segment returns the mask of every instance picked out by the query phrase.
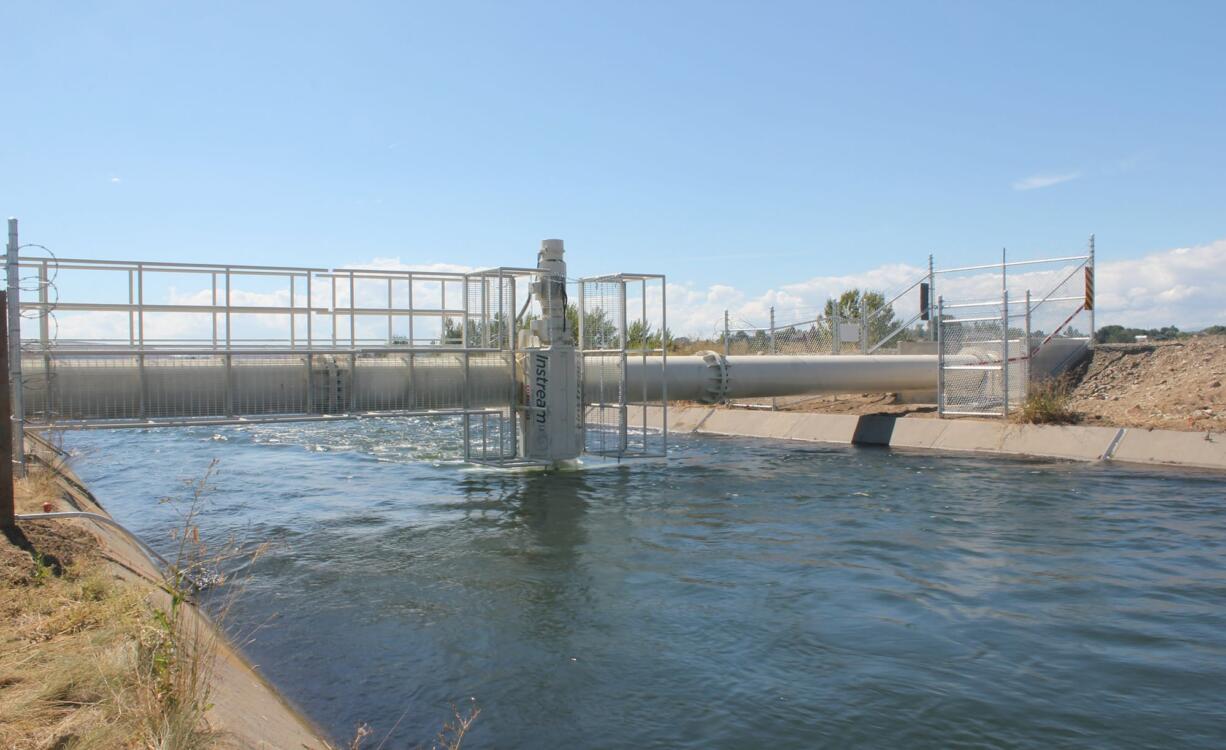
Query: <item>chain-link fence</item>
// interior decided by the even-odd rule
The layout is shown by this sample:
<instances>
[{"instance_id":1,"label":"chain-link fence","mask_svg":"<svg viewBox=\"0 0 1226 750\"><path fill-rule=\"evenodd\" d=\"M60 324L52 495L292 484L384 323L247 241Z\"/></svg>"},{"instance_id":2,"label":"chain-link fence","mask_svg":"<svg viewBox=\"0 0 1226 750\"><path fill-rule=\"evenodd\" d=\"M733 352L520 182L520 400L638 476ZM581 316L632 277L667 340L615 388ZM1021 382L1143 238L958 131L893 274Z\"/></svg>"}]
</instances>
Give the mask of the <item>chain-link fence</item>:
<instances>
[{"instance_id":1,"label":"chain-link fence","mask_svg":"<svg viewBox=\"0 0 1226 750\"><path fill-rule=\"evenodd\" d=\"M1001 263L950 269L934 272L941 294L937 302L939 357L938 410L941 415L1007 415L1026 401L1032 381L1060 376L1068 367L1088 354L1094 328L1094 240L1091 236L1087 255L1012 261L1002 252Z\"/></svg>"}]
</instances>

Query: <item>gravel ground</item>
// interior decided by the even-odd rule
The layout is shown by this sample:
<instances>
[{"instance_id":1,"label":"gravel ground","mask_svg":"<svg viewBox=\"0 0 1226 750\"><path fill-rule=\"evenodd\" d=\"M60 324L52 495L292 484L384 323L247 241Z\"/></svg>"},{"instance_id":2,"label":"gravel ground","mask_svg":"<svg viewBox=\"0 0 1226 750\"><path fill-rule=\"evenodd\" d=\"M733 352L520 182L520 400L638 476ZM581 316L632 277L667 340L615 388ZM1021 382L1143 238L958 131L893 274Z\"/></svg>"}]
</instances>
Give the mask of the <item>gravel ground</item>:
<instances>
[{"instance_id":1,"label":"gravel ground","mask_svg":"<svg viewBox=\"0 0 1226 750\"><path fill-rule=\"evenodd\" d=\"M1151 344L1103 345L1097 347L1092 358L1072 393L1071 407L1083 415L1086 423L1120 426L1219 432L1226 427L1226 336L1203 336L1177 341Z\"/></svg>"}]
</instances>

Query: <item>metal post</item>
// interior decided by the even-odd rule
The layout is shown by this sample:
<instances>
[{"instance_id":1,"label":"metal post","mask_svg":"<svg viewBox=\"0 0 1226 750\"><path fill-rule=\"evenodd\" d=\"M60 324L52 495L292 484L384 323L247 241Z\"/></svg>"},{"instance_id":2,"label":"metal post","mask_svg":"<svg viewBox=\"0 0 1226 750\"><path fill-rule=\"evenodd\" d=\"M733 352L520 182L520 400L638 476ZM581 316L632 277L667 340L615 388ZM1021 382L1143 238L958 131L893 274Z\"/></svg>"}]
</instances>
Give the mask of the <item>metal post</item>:
<instances>
[{"instance_id":1,"label":"metal post","mask_svg":"<svg viewBox=\"0 0 1226 750\"><path fill-rule=\"evenodd\" d=\"M143 266L138 263L136 271L137 295L137 331L138 357L139 414L141 418L146 418L148 405L147 392L146 366L144 328L143 293Z\"/></svg>"},{"instance_id":2,"label":"metal post","mask_svg":"<svg viewBox=\"0 0 1226 750\"><path fill-rule=\"evenodd\" d=\"M135 348L136 343L135 300L135 279L133 269L128 269L128 301L129 343L130 347ZM216 314L214 311L213 316L214 340L214 348L216 344ZM214 274L214 288L213 305L216 306L216 279Z\"/></svg>"},{"instance_id":3,"label":"metal post","mask_svg":"<svg viewBox=\"0 0 1226 750\"><path fill-rule=\"evenodd\" d=\"M10 409L10 399L8 363L7 300L7 292L0 290L0 456L5 456L5 460L0 460L0 529L15 529L15 513L13 471L13 421ZM14 220L10 220L10 230L12 231Z\"/></svg>"},{"instance_id":4,"label":"metal post","mask_svg":"<svg viewBox=\"0 0 1226 750\"><path fill-rule=\"evenodd\" d=\"M627 322L628 318L626 284L625 279L619 279L618 284L620 319L619 326L620 370L619 379L619 440L618 449L619 459L626 451L628 446L627 427L627 405L628 399L626 378L628 338L627 333Z\"/></svg>"},{"instance_id":5,"label":"metal post","mask_svg":"<svg viewBox=\"0 0 1226 750\"><path fill-rule=\"evenodd\" d=\"M928 299L928 327L929 339L935 341L936 337L936 324L933 318L934 306L933 302L936 291L935 281L934 258L933 254L929 254L928 259L928 284L929 288Z\"/></svg>"},{"instance_id":6,"label":"metal post","mask_svg":"<svg viewBox=\"0 0 1226 750\"><path fill-rule=\"evenodd\" d=\"M1002 256L1001 270L1002 276L1001 285L1002 293L1007 292L1007 249L1002 247Z\"/></svg>"},{"instance_id":7,"label":"metal post","mask_svg":"<svg viewBox=\"0 0 1226 750\"><path fill-rule=\"evenodd\" d=\"M9 457L15 464L15 474L20 477L25 475L24 437L24 385L21 362L20 303L19 249L18 220L12 217L8 221L8 239L6 261L7 285L7 299L6 303L7 323L5 327L7 335L8 378L11 390L9 397L11 408L8 426L11 432Z\"/></svg>"},{"instance_id":8,"label":"metal post","mask_svg":"<svg viewBox=\"0 0 1226 750\"><path fill-rule=\"evenodd\" d=\"M724 355L726 356L730 354L730 333L729 312L726 308L724 316L724 332L723 336L724 340Z\"/></svg>"},{"instance_id":9,"label":"metal post","mask_svg":"<svg viewBox=\"0 0 1226 750\"><path fill-rule=\"evenodd\" d=\"M290 349L296 349L296 314L295 310L296 302L296 295L295 284L296 274L291 272L289 276L289 282L290 286L289 290L290 312L289 320L290 324Z\"/></svg>"},{"instance_id":10,"label":"metal post","mask_svg":"<svg viewBox=\"0 0 1226 750\"><path fill-rule=\"evenodd\" d=\"M48 263L44 259L39 266L39 331L40 345L43 351L47 352L49 345L49 312L48 308L49 298L49 284Z\"/></svg>"},{"instance_id":11,"label":"metal post","mask_svg":"<svg viewBox=\"0 0 1226 750\"><path fill-rule=\"evenodd\" d=\"M662 452L667 454L668 436L668 403L667 380L664 376L667 370L668 343L666 338L667 330L666 278L661 277L661 340L662 344L661 367L661 396L662 418Z\"/></svg>"},{"instance_id":12,"label":"metal post","mask_svg":"<svg viewBox=\"0 0 1226 750\"><path fill-rule=\"evenodd\" d=\"M776 325L775 320L775 306L770 306L769 329L769 353L774 356L777 352L775 330ZM771 397L771 409L776 410L778 405L776 397Z\"/></svg>"},{"instance_id":13,"label":"metal post","mask_svg":"<svg viewBox=\"0 0 1226 750\"><path fill-rule=\"evenodd\" d=\"M1093 303L1089 311L1089 347L1094 348L1096 337L1095 321L1096 299L1092 299ZM1087 262L1091 272L1092 279L1095 271L1095 235L1091 234L1089 238L1089 245ZM1092 292L1095 296L1097 294Z\"/></svg>"},{"instance_id":14,"label":"metal post","mask_svg":"<svg viewBox=\"0 0 1226 750\"><path fill-rule=\"evenodd\" d=\"M833 317L828 319L832 329L832 354L837 355L841 353L841 317L837 311L835 311Z\"/></svg>"},{"instance_id":15,"label":"metal post","mask_svg":"<svg viewBox=\"0 0 1226 750\"><path fill-rule=\"evenodd\" d=\"M770 309L769 320L769 353L773 355L777 353L775 331L775 309L773 305Z\"/></svg>"},{"instance_id":16,"label":"metal post","mask_svg":"<svg viewBox=\"0 0 1226 750\"><path fill-rule=\"evenodd\" d=\"M1001 361L1002 407L1002 416L1007 418L1009 413L1009 318L1008 292L1006 288L1002 293L1002 306L1001 310L1002 332Z\"/></svg>"},{"instance_id":17,"label":"metal post","mask_svg":"<svg viewBox=\"0 0 1226 750\"><path fill-rule=\"evenodd\" d=\"M462 408L464 413L462 425L463 429L464 457L466 461L471 460L471 419L469 397L470 369L470 357L468 337L469 287L469 280L467 275L463 277L461 294L462 298L461 335L462 358ZM443 332L445 335L445 317L443 323ZM445 289L446 281L440 284Z\"/></svg>"},{"instance_id":18,"label":"metal post","mask_svg":"<svg viewBox=\"0 0 1226 750\"><path fill-rule=\"evenodd\" d=\"M509 304L507 308L508 314L507 325L509 336L510 385L508 418L509 428L509 457L513 458L518 455L518 432L519 428L517 408L520 391L519 372L517 364L518 332L516 278L512 275L508 288ZM582 283L579 287L580 296L579 313L580 325L582 320ZM579 356L581 374L583 363L582 352ZM410 315L410 328L413 322ZM583 341L580 337L580 349ZM500 271L500 284L502 283Z\"/></svg>"},{"instance_id":19,"label":"metal post","mask_svg":"<svg viewBox=\"0 0 1226 750\"><path fill-rule=\"evenodd\" d=\"M349 300L350 314L349 318L350 326L350 347L356 347L356 309L355 286L355 278L354 274L351 270L349 273Z\"/></svg>"},{"instance_id":20,"label":"metal post","mask_svg":"<svg viewBox=\"0 0 1226 750\"><path fill-rule=\"evenodd\" d=\"M216 308L218 303L217 294L217 272L210 273L212 284L212 294L211 303L213 308L211 312L212 330L212 349L217 350L218 334L218 321ZM131 282L131 272L129 272L130 280L129 303L132 303Z\"/></svg>"},{"instance_id":21,"label":"metal post","mask_svg":"<svg viewBox=\"0 0 1226 750\"><path fill-rule=\"evenodd\" d=\"M413 278L411 272L407 279L407 302L410 313L408 317L408 345L411 347L415 346L415 337L414 322L416 316L411 313L414 308L413 287Z\"/></svg>"},{"instance_id":22,"label":"metal post","mask_svg":"<svg viewBox=\"0 0 1226 750\"><path fill-rule=\"evenodd\" d=\"M867 354L869 346L869 323L868 319L866 294L862 292L859 302L859 322L860 324L859 337L860 354Z\"/></svg>"},{"instance_id":23,"label":"metal post","mask_svg":"<svg viewBox=\"0 0 1226 750\"><path fill-rule=\"evenodd\" d=\"M233 378L232 326L231 315L232 294L231 271L227 266L224 270L225 308L224 316L225 334L225 351L224 355L225 371L225 408L227 416L234 416Z\"/></svg>"},{"instance_id":24,"label":"metal post","mask_svg":"<svg viewBox=\"0 0 1226 750\"><path fill-rule=\"evenodd\" d=\"M48 416L54 413L52 360L50 354L49 327L49 284L48 263L45 259L39 266L39 328L40 346L43 356L45 391L45 402L44 409Z\"/></svg>"},{"instance_id":25,"label":"metal post","mask_svg":"<svg viewBox=\"0 0 1226 750\"><path fill-rule=\"evenodd\" d=\"M312 348L313 344L313 317L312 280L313 272L308 271L306 274L306 313L307 339L306 343L308 350Z\"/></svg>"},{"instance_id":26,"label":"metal post","mask_svg":"<svg viewBox=\"0 0 1226 750\"><path fill-rule=\"evenodd\" d=\"M943 419L945 408L945 360L942 331L943 309L943 298L938 297L937 306L937 316L936 334L938 361L938 391L937 395L938 417Z\"/></svg>"},{"instance_id":27,"label":"metal post","mask_svg":"<svg viewBox=\"0 0 1226 750\"><path fill-rule=\"evenodd\" d=\"M1028 393L1031 380L1031 356L1032 352L1031 331L1031 293L1028 288L1025 293L1024 341L1025 350L1022 358L1024 381L1025 386L1024 392Z\"/></svg>"}]
</instances>

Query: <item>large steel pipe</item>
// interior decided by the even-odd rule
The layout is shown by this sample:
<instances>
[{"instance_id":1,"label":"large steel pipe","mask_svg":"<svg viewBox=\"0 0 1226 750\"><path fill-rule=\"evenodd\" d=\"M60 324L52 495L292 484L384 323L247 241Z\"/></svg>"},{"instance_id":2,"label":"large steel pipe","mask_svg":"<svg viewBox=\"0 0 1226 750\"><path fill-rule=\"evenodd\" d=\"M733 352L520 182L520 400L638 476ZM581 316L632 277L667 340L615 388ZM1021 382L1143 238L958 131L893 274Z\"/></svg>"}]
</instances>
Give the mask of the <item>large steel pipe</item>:
<instances>
[{"instance_id":1,"label":"large steel pipe","mask_svg":"<svg viewBox=\"0 0 1226 750\"><path fill-rule=\"evenodd\" d=\"M514 397L508 355L474 355L465 369L461 353L357 357L355 374L348 357L317 356L308 370L304 354L269 357L236 356L229 369L221 356L179 358L149 356L143 371L136 357L95 358L83 357L57 361L48 379L41 358L25 357L27 410L36 419L115 419L156 418L361 411L484 408L504 406ZM661 401L666 389L669 400L716 402L726 399L851 393L932 390L937 385L937 356L914 355L848 356L724 356L709 352L704 356L675 356L666 360L628 356L626 368L627 401ZM620 383L618 356L588 356L584 363L583 392L586 403L618 403ZM968 362L983 358L962 355Z\"/></svg>"},{"instance_id":2,"label":"large steel pipe","mask_svg":"<svg viewBox=\"0 0 1226 750\"><path fill-rule=\"evenodd\" d=\"M939 359L934 355L883 355L879 356L831 355L795 356L711 356L684 356L668 357L666 366L657 358L628 357L626 367L627 396L629 401L657 401L662 399L665 383L669 400L717 401L727 398L748 398L877 392L891 392L936 389ZM617 402L618 359L611 357L590 357L585 362L584 383L586 401Z\"/></svg>"}]
</instances>

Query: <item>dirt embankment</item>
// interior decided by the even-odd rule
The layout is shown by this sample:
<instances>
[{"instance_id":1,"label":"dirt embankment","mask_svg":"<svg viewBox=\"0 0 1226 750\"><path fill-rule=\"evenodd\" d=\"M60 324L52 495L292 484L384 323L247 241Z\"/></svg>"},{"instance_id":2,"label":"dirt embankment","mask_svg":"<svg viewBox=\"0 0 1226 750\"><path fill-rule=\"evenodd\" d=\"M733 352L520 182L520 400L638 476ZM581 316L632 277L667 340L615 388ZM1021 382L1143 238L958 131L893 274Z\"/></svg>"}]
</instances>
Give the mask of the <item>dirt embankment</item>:
<instances>
[{"instance_id":1,"label":"dirt embankment","mask_svg":"<svg viewBox=\"0 0 1226 750\"><path fill-rule=\"evenodd\" d=\"M1226 427L1226 336L1198 336L1178 341L1140 344L1099 345L1071 393L1070 407L1082 416L1085 423L1118 426L1218 432Z\"/></svg>"}]
</instances>

